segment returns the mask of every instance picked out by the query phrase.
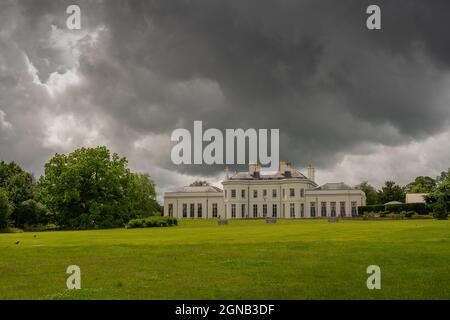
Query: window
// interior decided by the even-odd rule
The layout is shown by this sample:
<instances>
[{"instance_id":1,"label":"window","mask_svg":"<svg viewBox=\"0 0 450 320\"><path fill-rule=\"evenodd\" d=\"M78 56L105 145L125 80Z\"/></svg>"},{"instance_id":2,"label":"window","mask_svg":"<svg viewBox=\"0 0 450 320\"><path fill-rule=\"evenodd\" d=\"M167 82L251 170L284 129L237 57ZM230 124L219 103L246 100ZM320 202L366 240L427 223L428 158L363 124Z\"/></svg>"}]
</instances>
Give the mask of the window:
<instances>
[{"instance_id":1,"label":"window","mask_svg":"<svg viewBox=\"0 0 450 320\"><path fill-rule=\"evenodd\" d=\"M263 216L264 218L267 217L267 204L263 204Z\"/></svg>"},{"instance_id":2,"label":"window","mask_svg":"<svg viewBox=\"0 0 450 320\"><path fill-rule=\"evenodd\" d=\"M277 217L277 204L273 204L272 209L272 215L273 217Z\"/></svg>"},{"instance_id":3,"label":"window","mask_svg":"<svg viewBox=\"0 0 450 320\"><path fill-rule=\"evenodd\" d=\"M290 216L291 218L295 218L295 205L296 204L292 203L290 205Z\"/></svg>"},{"instance_id":4,"label":"window","mask_svg":"<svg viewBox=\"0 0 450 320\"><path fill-rule=\"evenodd\" d=\"M203 204L199 203L197 205L197 214L198 218L202 218L202 205Z\"/></svg>"},{"instance_id":5,"label":"window","mask_svg":"<svg viewBox=\"0 0 450 320\"><path fill-rule=\"evenodd\" d=\"M258 214L258 206L259 205L255 204L253 206L253 217L256 218L257 218Z\"/></svg>"},{"instance_id":6,"label":"window","mask_svg":"<svg viewBox=\"0 0 450 320\"><path fill-rule=\"evenodd\" d=\"M263 197L267 197L267 189L264 189L263 192Z\"/></svg>"},{"instance_id":7,"label":"window","mask_svg":"<svg viewBox=\"0 0 450 320\"><path fill-rule=\"evenodd\" d=\"M327 213L326 202L321 202L321 215L322 217L326 217L327 215Z\"/></svg>"},{"instance_id":8,"label":"window","mask_svg":"<svg viewBox=\"0 0 450 320\"><path fill-rule=\"evenodd\" d=\"M172 217L173 215L173 204L169 204L168 207L168 213L169 217Z\"/></svg>"},{"instance_id":9,"label":"window","mask_svg":"<svg viewBox=\"0 0 450 320\"><path fill-rule=\"evenodd\" d=\"M241 192L241 198L245 199L246 195L245 194L245 189L242 189Z\"/></svg>"},{"instance_id":10,"label":"window","mask_svg":"<svg viewBox=\"0 0 450 320\"><path fill-rule=\"evenodd\" d=\"M183 204L183 218L187 218L187 204Z\"/></svg>"},{"instance_id":11,"label":"window","mask_svg":"<svg viewBox=\"0 0 450 320\"><path fill-rule=\"evenodd\" d=\"M195 217L195 204L190 204L190 217L193 218Z\"/></svg>"},{"instance_id":12,"label":"window","mask_svg":"<svg viewBox=\"0 0 450 320\"><path fill-rule=\"evenodd\" d=\"M241 204L241 217L244 218L245 218L246 211L245 204Z\"/></svg>"},{"instance_id":13,"label":"window","mask_svg":"<svg viewBox=\"0 0 450 320\"><path fill-rule=\"evenodd\" d=\"M227 199L227 190L225 190L225 199Z\"/></svg>"},{"instance_id":14,"label":"window","mask_svg":"<svg viewBox=\"0 0 450 320\"><path fill-rule=\"evenodd\" d=\"M278 190L274 189L272 191L272 197L275 198L277 197L277 191Z\"/></svg>"},{"instance_id":15,"label":"window","mask_svg":"<svg viewBox=\"0 0 450 320\"><path fill-rule=\"evenodd\" d=\"M257 198L258 196L258 190L253 190L253 198Z\"/></svg>"},{"instance_id":16,"label":"window","mask_svg":"<svg viewBox=\"0 0 450 320\"><path fill-rule=\"evenodd\" d=\"M311 217L315 217L316 215L316 211L315 202L311 202L310 205L310 213Z\"/></svg>"},{"instance_id":17,"label":"window","mask_svg":"<svg viewBox=\"0 0 450 320\"><path fill-rule=\"evenodd\" d=\"M300 209L301 207L300 212L300 216L303 217L304 217L304 204L302 203L301 202Z\"/></svg>"},{"instance_id":18,"label":"window","mask_svg":"<svg viewBox=\"0 0 450 320\"><path fill-rule=\"evenodd\" d=\"M346 203L344 202L340 202L340 213L341 217L344 217L346 215L345 208Z\"/></svg>"},{"instance_id":19,"label":"window","mask_svg":"<svg viewBox=\"0 0 450 320\"><path fill-rule=\"evenodd\" d=\"M217 203L213 203L212 206L212 216L213 218L217 218L218 214L218 207Z\"/></svg>"},{"instance_id":20,"label":"window","mask_svg":"<svg viewBox=\"0 0 450 320\"><path fill-rule=\"evenodd\" d=\"M302 189L304 188L300 189L300 197L303 198L304 196L304 189Z\"/></svg>"},{"instance_id":21,"label":"window","mask_svg":"<svg viewBox=\"0 0 450 320\"><path fill-rule=\"evenodd\" d=\"M290 188L290 197L295 197L295 189L294 188Z\"/></svg>"},{"instance_id":22,"label":"window","mask_svg":"<svg viewBox=\"0 0 450 320\"><path fill-rule=\"evenodd\" d=\"M351 204L352 216L355 217L357 216L357 203L356 201L352 201Z\"/></svg>"},{"instance_id":23,"label":"window","mask_svg":"<svg viewBox=\"0 0 450 320\"><path fill-rule=\"evenodd\" d=\"M330 203L331 211L331 216L334 217L336 216L336 202L332 202Z\"/></svg>"},{"instance_id":24,"label":"window","mask_svg":"<svg viewBox=\"0 0 450 320\"><path fill-rule=\"evenodd\" d=\"M283 187L282 192L282 197L285 198L285 190Z\"/></svg>"},{"instance_id":25,"label":"window","mask_svg":"<svg viewBox=\"0 0 450 320\"><path fill-rule=\"evenodd\" d=\"M232 218L236 218L236 204L232 204L231 207L231 216Z\"/></svg>"},{"instance_id":26,"label":"window","mask_svg":"<svg viewBox=\"0 0 450 320\"><path fill-rule=\"evenodd\" d=\"M233 189L231 191L231 198L236 198L236 191L237 190Z\"/></svg>"}]
</instances>

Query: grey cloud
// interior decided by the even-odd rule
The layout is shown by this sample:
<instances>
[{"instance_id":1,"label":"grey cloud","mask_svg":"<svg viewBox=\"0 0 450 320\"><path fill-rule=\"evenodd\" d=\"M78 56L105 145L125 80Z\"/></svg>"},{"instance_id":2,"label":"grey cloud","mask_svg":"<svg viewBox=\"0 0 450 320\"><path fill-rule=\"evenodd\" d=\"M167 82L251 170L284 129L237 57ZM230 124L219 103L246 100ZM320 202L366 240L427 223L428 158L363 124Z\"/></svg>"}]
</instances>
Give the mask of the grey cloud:
<instances>
[{"instance_id":1,"label":"grey cloud","mask_svg":"<svg viewBox=\"0 0 450 320\"><path fill-rule=\"evenodd\" d=\"M161 168L190 175L208 174L215 177L224 167L187 166L175 167L169 162L170 132L179 127L191 128L194 120L203 120L205 128L279 128L281 132L281 156L302 167L312 163L329 170L347 154L363 154L372 150L374 145L397 146L424 139L448 129L449 120L449 45L445 38L450 22L445 16L450 8L448 1L409 1L402 4L391 1L379 1L382 11L382 31L368 31L365 27L367 1L210 1L79 1L83 16L83 29L74 44L80 56L74 56L72 50L53 44L54 28L66 36L74 34L64 29L66 7L71 1L34 1L2 2L0 25L4 31L0 39L0 60L4 66L0 75L0 108L14 128L15 139L1 140L0 156L17 160L36 171L53 152L89 143L107 144L114 150L125 154L136 167L143 170ZM50 97L43 86L35 84L27 69L24 56L28 58L36 69L40 82L45 83L53 73L64 74L76 68L80 81L67 87L63 93ZM66 145L48 143L48 124L71 114L74 123L80 123L85 130L74 130L61 136L74 135ZM179 179L159 175L158 180L164 187Z\"/></svg>"}]
</instances>

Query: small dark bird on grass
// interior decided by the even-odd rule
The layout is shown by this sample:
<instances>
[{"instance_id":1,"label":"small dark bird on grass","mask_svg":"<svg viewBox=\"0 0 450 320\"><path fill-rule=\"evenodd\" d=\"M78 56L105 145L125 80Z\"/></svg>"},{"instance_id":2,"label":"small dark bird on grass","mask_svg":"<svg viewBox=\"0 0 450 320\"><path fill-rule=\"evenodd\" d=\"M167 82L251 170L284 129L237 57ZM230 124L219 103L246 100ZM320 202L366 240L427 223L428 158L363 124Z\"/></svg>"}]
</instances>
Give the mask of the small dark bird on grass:
<instances>
[{"instance_id":1,"label":"small dark bird on grass","mask_svg":"<svg viewBox=\"0 0 450 320\"><path fill-rule=\"evenodd\" d=\"M34 235L34 238L36 238L36 235Z\"/></svg>"},{"instance_id":2,"label":"small dark bird on grass","mask_svg":"<svg viewBox=\"0 0 450 320\"><path fill-rule=\"evenodd\" d=\"M18 245L20 242L21 241L18 241L14 244Z\"/></svg>"}]
</instances>

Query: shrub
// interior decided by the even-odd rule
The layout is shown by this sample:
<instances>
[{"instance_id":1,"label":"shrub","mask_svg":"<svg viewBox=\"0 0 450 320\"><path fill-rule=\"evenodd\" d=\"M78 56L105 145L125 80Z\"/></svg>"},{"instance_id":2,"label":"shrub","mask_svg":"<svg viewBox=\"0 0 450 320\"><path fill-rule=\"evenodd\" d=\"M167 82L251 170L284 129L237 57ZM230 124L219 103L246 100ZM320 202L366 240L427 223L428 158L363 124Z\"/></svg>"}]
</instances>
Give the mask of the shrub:
<instances>
[{"instance_id":1,"label":"shrub","mask_svg":"<svg viewBox=\"0 0 450 320\"><path fill-rule=\"evenodd\" d=\"M358 215L363 215L366 213L378 213L384 211L384 205L368 205L366 206L359 206L358 209Z\"/></svg>"},{"instance_id":2,"label":"shrub","mask_svg":"<svg viewBox=\"0 0 450 320\"><path fill-rule=\"evenodd\" d=\"M163 227L174 226L178 225L178 222L176 218L171 217L151 216L153 217L149 217L140 219L133 219L128 222L128 228L142 228Z\"/></svg>"},{"instance_id":3,"label":"shrub","mask_svg":"<svg viewBox=\"0 0 450 320\"><path fill-rule=\"evenodd\" d=\"M405 211L401 211L399 215L400 220L401 219L404 219L406 215L406 212Z\"/></svg>"},{"instance_id":4,"label":"shrub","mask_svg":"<svg viewBox=\"0 0 450 320\"><path fill-rule=\"evenodd\" d=\"M405 215L408 219L409 218L413 216L413 215L417 215L417 213L413 211L407 211Z\"/></svg>"}]
</instances>

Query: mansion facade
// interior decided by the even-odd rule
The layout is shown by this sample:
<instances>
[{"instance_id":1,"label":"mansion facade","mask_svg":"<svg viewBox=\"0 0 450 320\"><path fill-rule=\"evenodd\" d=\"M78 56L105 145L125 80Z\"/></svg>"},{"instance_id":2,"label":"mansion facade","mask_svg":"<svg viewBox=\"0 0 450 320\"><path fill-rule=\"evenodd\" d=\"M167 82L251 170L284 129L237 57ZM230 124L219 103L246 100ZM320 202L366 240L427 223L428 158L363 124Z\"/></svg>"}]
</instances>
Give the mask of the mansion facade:
<instances>
[{"instance_id":1,"label":"mansion facade","mask_svg":"<svg viewBox=\"0 0 450 320\"><path fill-rule=\"evenodd\" d=\"M363 191L353 188L343 183L327 183L319 187L315 181L315 169L309 165L307 177L285 161L281 161L278 172L268 173L261 172L261 167L257 164L249 164L249 172L237 172L233 174L226 173L225 179L222 183L223 189L211 186L195 186L185 187L173 192L165 192L164 197L164 215L179 218L221 218L225 219L264 218L268 217L285 218L343 217L357 216L357 207L366 205L366 197Z\"/></svg>"}]
</instances>

